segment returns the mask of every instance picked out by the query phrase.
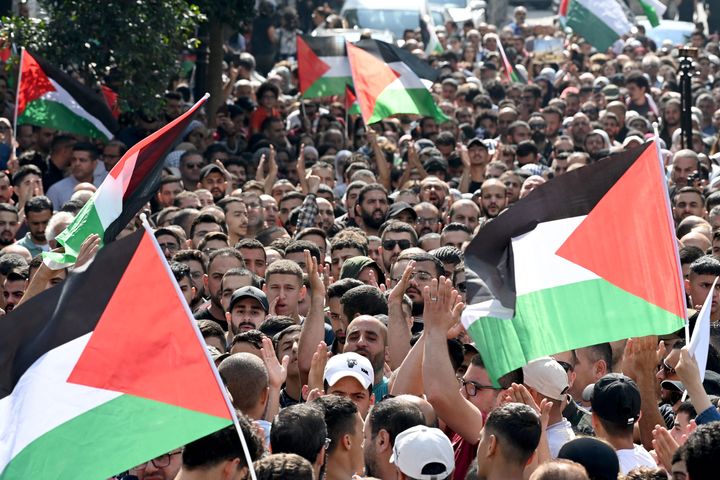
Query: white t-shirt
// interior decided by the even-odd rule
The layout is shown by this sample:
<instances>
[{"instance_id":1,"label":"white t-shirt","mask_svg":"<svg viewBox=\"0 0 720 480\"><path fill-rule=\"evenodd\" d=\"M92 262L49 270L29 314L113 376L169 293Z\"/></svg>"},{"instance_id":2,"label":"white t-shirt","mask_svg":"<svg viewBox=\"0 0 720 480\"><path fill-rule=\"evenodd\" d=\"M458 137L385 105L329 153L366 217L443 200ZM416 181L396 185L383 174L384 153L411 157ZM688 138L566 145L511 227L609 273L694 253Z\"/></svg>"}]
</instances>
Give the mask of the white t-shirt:
<instances>
[{"instance_id":1,"label":"white t-shirt","mask_svg":"<svg viewBox=\"0 0 720 480\"><path fill-rule=\"evenodd\" d=\"M557 458L559 451L565 443L575 439L575 434L572 429L571 423L564 418L560 422L548 426L546 430L550 452L553 459Z\"/></svg>"},{"instance_id":2,"label":"white t-shirt","mask_svg":"<svg viewBox=\"0 0 720 480\"><path fill-rule=\"evenodd\" d=\"M656 463L646 449L640 445L635 445L633 449L622 449L616 451L619 460L620 470L623 475L625 475L635 468L644 466L652 468L658 467Z\"/></svg>"}]
</instances>

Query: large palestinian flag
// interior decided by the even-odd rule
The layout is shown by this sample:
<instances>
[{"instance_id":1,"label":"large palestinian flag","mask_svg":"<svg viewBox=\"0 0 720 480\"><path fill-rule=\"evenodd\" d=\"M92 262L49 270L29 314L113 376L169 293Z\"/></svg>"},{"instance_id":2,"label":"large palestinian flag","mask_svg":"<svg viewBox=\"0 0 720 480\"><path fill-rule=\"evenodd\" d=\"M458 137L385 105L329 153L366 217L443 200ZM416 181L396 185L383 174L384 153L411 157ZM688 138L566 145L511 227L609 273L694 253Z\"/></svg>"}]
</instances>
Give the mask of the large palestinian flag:
<instances>
[{"instance_id":1,"label":"large palestinian flag","mask_svg":"<svg viewBox=\"0 0 720 480\"><path fill-rule=\"evenodd\" d=\"M118 127L115 119L102 95L94 91L36 55L32 55L23 48L21 55L21 61L16 103L16 125L27 124L52 128L106 141L112 139Z\"/></svg>"},{"instance_id":2,"label":"large palestinian flag","mask_svg":"<svg viewBox=\"0 0 720 480\"><path fill-rule=\"evenodd\" d=\"M297 35L297 46L299 87L303 98L311 98L331 96L341 96L345 94L346 85L352 85L352 79L346 51L344 36L323 36L315 37L308 35Z\"/></svg>"},{"instance_id":3,"label":"large palestinian flag","mask_svg":"<svg viewBox=\"0 0 720 480\"><path fill-rule=\"evenodd\" d=\"M56 268L74 263L83 241L92 233L100 235L103 244L110 242L122 231L138 212L151 198L159 188L165 156L180 141L185 130L210 95L205 94L193 107L164 127L130 148L118 163L114 166L93 196L83 207L72 222L57 238L57 242L65 248L65 254L49 252L43 254L46 262Z\"/></svg>"},{"instance_id":4,"label":"large palestinian flag","mask_svg":"<svg viewBox=\"0 0 720 480\"><path fill-rule=\"evenodd\" d=\"M42 293L0 319L0 424L0 479L104 479L231 424L232 416L200 336L168 267L151 233L143 229L100 251L85 272L71 274L63 284Z\"/></svg>"},{"instance_id":5,"label":"large palestinian flag","mask_svg":"<svg viewBox=\"0 0 720 480\"><path fill-rule=\"evenodd\" d=\"M468 246L465 260L469 284L468 305L463 313L462 322L476 343L491 377L496 378L539 357L590 345L633 337L675 332L684 326L685 302L676 243L661 163L654 142L635 148L556 178L539 187L484 227Z\"/></svg>"},{"instance_id":6,"label":"large palestinian flag","mask_svg":"<svg viewBox=\"0 0 720 480\"><path fill-rule=\"evenodd\" d=\"M440 123L449 120L439 108L428 90L437 77L437 72L426 63L409 52L388 43L376 40L366 39L353 44L347 43L347 50L353 78L354 87L365 123L369 125L396 114L412 114L433 117Z\"/></svg>"},{"instance_id":7,"label":"large palestinian flag","mask_svg":"<svg viewBox=\"0 0 720 480\"><path fill-rule=\"evenodd\" d=\"M627 18L618 0L568 0L566 25L572 29L575 34L581 36L600 52L605 52L618 39L632 30L633 25Z\"/></svg>"}]
</instances>

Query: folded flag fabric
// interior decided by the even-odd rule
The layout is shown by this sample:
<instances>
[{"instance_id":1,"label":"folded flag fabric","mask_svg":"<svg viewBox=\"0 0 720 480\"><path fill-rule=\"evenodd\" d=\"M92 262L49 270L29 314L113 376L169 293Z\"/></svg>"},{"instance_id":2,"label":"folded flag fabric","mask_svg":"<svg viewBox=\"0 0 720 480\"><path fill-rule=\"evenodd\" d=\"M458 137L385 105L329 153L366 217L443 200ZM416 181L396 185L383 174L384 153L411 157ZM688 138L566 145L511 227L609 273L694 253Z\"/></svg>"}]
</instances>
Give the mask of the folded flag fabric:
<instances>
[{"instance_id":1,"label":"folded flag fabric","mask_svg":"<svg viewBox=\"0 0 720 480\"><path fill-rule=\"evenodd\" d=\"M632 28L632 24L627 18L622 8L616 0L569 0L566 25L572 29L576 34L581 36L599 51L604 52L616 41L622 36L630 32Z\"/></svg>"},{"instance_id":2,"label":"folded flag fabric","mask_svg":"<svg viewBox=\"0 0 720 480\"><path fill-rule=\"evenodd\" d=\"M298 70L299 88L304 98L311 98L331 96L344 96L346 86L353 84L346 49L344 37L340 36L321 36L315 37L308 35L297 35Z\"/></svg>"},{"instance_id":3,"label":"folded flag fabric","mask_svg":"<svg viewBox=\"0 0 720 480\"><path fill-rule=\"evenodd\" d=\"M639 0L641 6L648 20L653 27L658 26L662 17L667 9L666 5L665 5L658 0Z\"/></svg>"},{"instance_id":4,"label":"folded flag fabric","mask_svg":"<svg viewBox=\"0 0 720 480\"><path fill-rule=\"evenodd\" d=\"M698 314L693 332L688 344L688 350L695 359L697 363L701 381L704 380L709 350L711 321L710 317L712 300L719 277L716 277L702 306Z\"/></svg>"},{"instance_id":5,"label":"folded flag fabric","mask_svg":"<svg viewBox=\"0 0 720 480\"><path fill-rule=\"evenodd\" d=\"M118 127L116 120L102 95L89 88L37 55L23 49L21 53L19 84L17 91L16 114L16 125L28 124L52 128L106 141L111 140Z\"/></svg>"},{"instance_id":6,"label":"folded flag fabric","mask_svg":"<svg viewBox=\"0 0 720 480\"><path fill-rule=\"evenodd\" d=\"M430 25L429 16L421 15L419 21L421 38L424 45L426 55L438 55L442 54L444 50L434 28Z\"/></svg>"},{"instance_id":7,"label":"folded flag fabric","mask_svg":"<svg viewBox=\"0 0 720 480\"><path fill-rule=\"evenodd\" d=\"M671 333L684 327L685 302L676 242L662 166L655 143L649 143L555 178L534 190L480 230L466 251L466 269L468 273L468 306L463 313L462 321L477 346L491 377L495 379L539 357L586 346L638 336Z\"/></svg>"},{"instance_id":8,"label":"folded flag fabric","mask_svg":"<svg viewBox=\"0 0 720 480\"><path fill-rule=\"evenodd\" d=\"M205 94L193 107L164 127L130 148L109 173L98 189L80 211L69 226L56 237L57 242L64 247L65 253L47 252L43 254L45 262L54 268L58 268L70 265L75 262L82 243L90 234L98 234L103 244L111 243L158 190L165 157L181 139L184 131L209 96Z\"/></svg>"},{"instance_id":9,"label":"folded flag fabric","mask_svg":"<svg viewBox=\"0 0 720 480\"><path fill-rule=\"evenodd\" d=\"M152 233L142 229L101 250L84 272L72 273L64 283L38 295L0 319L0 455L0 480L36 478L103 480L234 423L233 416L198 330Z\"/></svg>"},{"instance_id":10,"label":"folded flag fabric","mask_svg":"<svg viewBox=\"0 0 720 480\"><path fill-rule=\"evenodd\" d=\"M369 125L396 114L413 114L432 117L439 122L447 121L448 117L440 110L428 89L437 77L437 71L433 69L425 62L406 51L388 43L377 40L366 39L353 44L347 43L347 51L352 73L354 87L365 123Z\"/></svg>"},{"instance_id":11,"label":"folded flag fabric","mask_svg":"<svg viewBox=\"0 0 720 480\"><path fill-rule=\"evenodd\" d=\"M348 115L357 115L361 114L360 108L354 90L351 85L346 85L344 106Z\"/></svg>"}]
</instances>

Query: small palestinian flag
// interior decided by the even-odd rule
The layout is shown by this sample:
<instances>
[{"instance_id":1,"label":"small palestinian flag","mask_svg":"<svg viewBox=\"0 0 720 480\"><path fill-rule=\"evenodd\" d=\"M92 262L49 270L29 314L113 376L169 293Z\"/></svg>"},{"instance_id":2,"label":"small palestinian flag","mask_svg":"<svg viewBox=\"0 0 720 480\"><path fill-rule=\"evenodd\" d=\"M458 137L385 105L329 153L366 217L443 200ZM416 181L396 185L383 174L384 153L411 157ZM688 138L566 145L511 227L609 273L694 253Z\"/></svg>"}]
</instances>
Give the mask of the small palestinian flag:
<instances>
[{"instance_id":1,"label":"small palestinian flag","mask_svg":"<svg viewBox=\"0 0 720 480\"><path fill-rule=\"evenodd\" d=\"M426 55L441 55L444 50L437 36L435 29L430 25L429 16L421 15L419 20L421 38L424 45Z\"/></svg>"},{"instance_id":2,"label":"small palestinian flag","mask_svg":"<svg viewBox=\"0 0 720 480\"><path fill-rule=\"evenodd\" d=\"M114 166L98 189L80 211L69 226L56 238L57 242L65 248L64 254L46 251L43 255L45 262L54 268L59 268L73 264L84 240L91 234L98 234L103 244L111 242L127 225L156 192L159 188L165 156L180 141L185 130L210 95L207 94L185 113L129 149L118 163Z\"/></svg>"},{"instance_id":3,"label":"small palestinian flag","mask_svg":"<svg viewBox=\"0 0 720 480\"><path fill-rule=\"evenodd\" d=\"M412 114L433 117L440 123L449 120L439 108L428 89L437 77L437 72L424 62L408 52L388 43L376 40L366 39L353 44L347 43L348 58L350 62L354 86L365 123L369 125L396 114Z\"/></svg>"},{"instance_id":4,"label":"small palestinian flag","mask_svg":"<svg viewBox=\"0 0 720 480\"><path fill-rule=\"evenodd\" d=\"M360 108L354 91L351 85L346 85L344 106L346 111L348 115L357 115L361 114Z\"/></svg>"},{"instance_id":5,"label":"small palestinian flag","mask_svg":"<svg viewBox=\"0 0 720 480\"><path fill-rule=\"evenodd\" d=\"M23 48L21 55L21 63L16 103L16 125L27 124L52 128L105 141L111 140L118 127L115 119L102 96L36 55L32 55Z\"/></svg>"},{"instance_id":6,"label":"small palestinian flag","mask_svg":"<svg viewBox=\"0 0 720 480\"><path fill-rule=\"evenodd\" d=\"M684 327L685 298L675 236L663 172L656 144L648 143L553 179L535 190L485 226L471 242L465 254L469 283L468 304L461 320L478 347L490 375L494 379L539 357L586 346L633 337L674 332Z\"/></svg>"},{"instance_id":7,"label":"small palestinian flag","mask_svg":"<svg viewBox=\"0 0 720 480\"><path fill-rule=\"evenodd\" d=\"M517 83L528 84L527 79L518 71L517 67L510 62L507 56L501 41L498 36L497 42L498 48L500 52L503 64L503 69L505 72L508 82L513 83Z\"/></svg>"},{"instance_id":8,"label":"small palestinian flag","mask_svg":"<svg viewBox=\"0 0 720 480\"><path fill-rule=\"evenodd\" d=\"M105 479L234 423L233 416L198 330L152 234L143 228L100 251L86 271L71 274L63 284L42 293L0 319L0 432L0 479Z\"/></svg>"},{"instance_id":9,"label":"small palestinian flag","mask_svg":"<svg viewBox=\"0 0 720 480\"><path fill-rule=\"evenodd\" d=\"M313 37L309 35L297 35L297 45L299 88L304 98L311 98L331 96L343 96L345 92L345 86L353 84L345 46L345 39L341 36L327 36Z\"/></svg>"}]
</instances>

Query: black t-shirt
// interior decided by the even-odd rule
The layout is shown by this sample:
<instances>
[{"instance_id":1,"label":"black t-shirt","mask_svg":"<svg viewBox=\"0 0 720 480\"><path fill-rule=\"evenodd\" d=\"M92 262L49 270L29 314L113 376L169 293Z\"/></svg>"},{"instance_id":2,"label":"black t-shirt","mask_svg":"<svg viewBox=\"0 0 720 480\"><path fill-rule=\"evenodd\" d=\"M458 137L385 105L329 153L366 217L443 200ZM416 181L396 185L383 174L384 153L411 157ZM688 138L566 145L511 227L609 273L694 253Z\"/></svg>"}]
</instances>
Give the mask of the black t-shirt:
<instances>
[{"instance_id":1,"label":"black t-shirt","mask_svg":"<svg viewBox=\"0 0 720 480\"><path fill-rule=\"evenodd\" d=\"M227 322L224 318L222 319L215 318L210 311L210 306L203 308L194 313L194 318L197 320L211 320L216 322L222 327L224 331L228 331L228 326Z\"/></svg>"}]
</instances>

